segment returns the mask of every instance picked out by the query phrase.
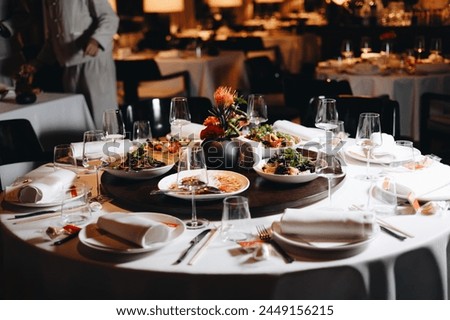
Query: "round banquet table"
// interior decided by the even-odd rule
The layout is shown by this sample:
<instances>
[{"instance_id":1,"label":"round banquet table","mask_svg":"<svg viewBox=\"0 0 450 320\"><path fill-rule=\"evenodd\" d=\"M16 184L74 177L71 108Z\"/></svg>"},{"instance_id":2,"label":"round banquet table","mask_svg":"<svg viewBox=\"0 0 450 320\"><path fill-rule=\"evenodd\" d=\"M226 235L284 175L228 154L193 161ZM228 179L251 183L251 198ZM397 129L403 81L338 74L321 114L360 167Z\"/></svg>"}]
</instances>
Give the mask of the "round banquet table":
<instances>
[{"instance_id":1,"label":"round banquet table","mask_svg":"<svg viewBox=\"0 0 450 320\"><path fill-rule=\"evenodd\" d=\"M20 299L448 299L448 265L447 261L450 230L450 215L446 212L434 216L412 215L399 215L385 218L391 223L415 236L402 241L381 232L362 250L357 252L346 251L335 253L304 250L281 243L296 259L289 265L274 252L268 260L258 261L233 242L223 242L219 236L214 239L200 258L192 265L188 264L190 257L178 265L173 264L199 231L186 230L182 235L158 250L140 254L119 254L93 250L76 239L55 247L45 234L46 227L58 223L58 217L29 222L14 224L13 211L4 206L0 215L1 229L2 271L0 281L1 298ZM333 202L335 207L345 207L365 201L370 184L365 181L355 179L355 175L365 172L365 164L357 161L348 162L346 179L333 192ZM269 226L280 218L282 205L275 214L262 213L252 219L251 224ZM120 202L106 203L101 211L93 213L92 222L104 212L127 212L131 210ZM155 181L129 182L121 190L128 189L128 195L143 187L153 188ZM313 203L309 203L299 210L308 210L328 205L327 198ZM212 226L220 225L215 218L209 217ZM370 170L379 171L380 167L372 165ZM185 201L184 206L189 207L191 202ZM149 199L142 208L148 208ZM105 176L103 181L108 182L109 177ZM92 179L91 175L81 179ZM245 195L252 196L249 190Z\"/></svg>"}]
</instances>

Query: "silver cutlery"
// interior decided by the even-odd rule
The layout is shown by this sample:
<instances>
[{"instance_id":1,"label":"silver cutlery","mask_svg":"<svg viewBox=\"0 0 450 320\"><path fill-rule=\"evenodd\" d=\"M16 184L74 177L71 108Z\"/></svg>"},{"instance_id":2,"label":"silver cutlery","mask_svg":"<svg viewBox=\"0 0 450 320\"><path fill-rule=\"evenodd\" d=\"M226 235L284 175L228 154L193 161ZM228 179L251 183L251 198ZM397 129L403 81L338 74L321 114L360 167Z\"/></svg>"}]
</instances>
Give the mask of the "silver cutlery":
<instances>
[{"instance_id":1,"label":"silver cutlery","mask_svg":"<svg viewBox=\"0 0 450 320\"><path fill-rule=\"evenodd\" d=\"M197 244L213 229L206 229L193 238L189 243L190 244L188 248L184 250L182 254L180 256L173 264L175 265L181 263L187 255L195 246Z\"/></svg>"},{"instance_id":2,"label":"silver cutlery","mask_svg":"<svg viewBox=\"0 0 450 320\"><path fill-rule=\"evenodd\" d=\"M381 225L380 224L380 229L389 235L394 237L398 239L399 240L403 241L404 240L408 238L406 237L396 233L389 229Z\"/></svg>"},{"instance_id":3,"label":"silver cutlery","mask_svg":"<svg viewBox=\"0 0 450 320\"><path fill-rule=\"evenodd\" d=\"M287 263L291 263L295 260L275 241L274 241L271 235L270 231L263 226L256 226L259 238L263 241L268 243L271 244L274 249L282 256Z\"/></svg>"}]
</instances>

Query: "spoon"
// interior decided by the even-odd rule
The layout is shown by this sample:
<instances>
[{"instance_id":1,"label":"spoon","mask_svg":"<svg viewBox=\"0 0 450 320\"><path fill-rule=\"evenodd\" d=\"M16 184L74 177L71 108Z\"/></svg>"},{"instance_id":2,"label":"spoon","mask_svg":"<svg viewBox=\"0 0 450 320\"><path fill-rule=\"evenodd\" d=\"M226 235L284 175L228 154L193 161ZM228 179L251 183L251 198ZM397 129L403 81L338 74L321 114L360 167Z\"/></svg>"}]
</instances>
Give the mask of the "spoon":
<instances>
[{"instance_id":1,"label":"spoon","mask_svg":"<svg viewBox=\"0 0 450 320\"><path fill-rule=\"evenodd\" d=\"M206 186L197 190L196 189L196 194L214 194L221 193L223 192L219 189L215 187L211 186ZM154 190L150 192L150 195L166 194L171 193L184 193L189 192L185 190L169 189L160 189L158 190Z\"/></svg>"}]
</instances>

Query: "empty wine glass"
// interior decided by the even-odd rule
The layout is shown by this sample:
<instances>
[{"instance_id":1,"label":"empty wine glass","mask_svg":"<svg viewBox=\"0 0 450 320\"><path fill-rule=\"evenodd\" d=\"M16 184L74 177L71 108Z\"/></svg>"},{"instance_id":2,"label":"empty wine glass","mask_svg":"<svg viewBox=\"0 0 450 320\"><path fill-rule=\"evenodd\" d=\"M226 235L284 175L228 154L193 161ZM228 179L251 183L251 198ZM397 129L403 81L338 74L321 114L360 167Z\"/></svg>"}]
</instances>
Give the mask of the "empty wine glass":
<instances>
[{"instance_id":1,"label":"empty wine glass","mask_svg":"<svg viewBox=\"0 0 450 320\"><path fill-rule=\"evenodd\" d=\"M346 60L353 58L354 54L354 52L353 45L351 40L346 39L342 41L341 48L341 55L345 58L343 59L348 59Z\"/></svg>"},{"instance_id":2,"label":"empty wine glass","mask_svg":"<svg viewBox=\"0 0 450 320\"><path fill-rule=\"evenodd\" d=\"M121 111L117 109L110 109L103 112L103 130L105 134L105 139L109 141L114 141L124 139L125 135L125 127L122 116Z\"/></svg>"},{"instance_id":3,"label":"empty wine glass","mask_svg":"<svg viewBox=\"0 0 450 320\"><path fill-rule=\"evenodd\" d=\"M71 170L76 170L77 165L74 150L71 144L59 144L61 145L56 145L54 148L54 155L53 159L54 167L55 169L62 168L68 169Z\"/></svg>"},{"instance_id":4,"label":"empty wine glass","mask_svg":"<svg viewBox=\"0 0 450 320\"><path fill-rule=\"evenodd\" d=\"M369 53L372 52L371 43L370 37L363 37L361 38L360 49L363 57Z\"/></svg>"},{"instance_id":5,"label":"empty wine glass","mask_svg":"<svg viewBox=\"0 0 450 320\"><path fill-rule=\"evenodd\" d=\"M133 123L133 128L132 139L133 141L141 144L146 142L150 140L152 140L152 136L151 127L150 121L146 120L138 120Z\"/></svg>"},{"instance_id":6,"label":"empty wine glass","mask_svg":"<svg viewBox=\"0 0 450 320\"><path fill-rule=\"evenodd\" d=\"M103 149L105 145L105 133L101 130L93 130L84 132L83 139L83 155L82 162L83 166L89 170L94 170L96 177L96 187L97 195L89 200L102 203L110 200L110 198L106 196L101 194L101 187L99 179L99 169L103 167L105 164L104 158L105 154Z\"/></svg>"},{"instance_id":7,"label":"empty wine glass","mask_svg":"<svg viewBox=\"0 0 450 320\"><path fill-rule=\"evenodd\" d=\"M377 113L360 113L356 136L356 144L362 148L366 156L367 161L366 164L366 175L362 178L370 181L373 177L369 176L370 162L372 157L372 153L373 149L382 145L382 135L380 119L380 115Z\"/></svg>"},{"instance_id":8,"label":"empty wine glass","mask_svg":"<svg viewBox=\"0 0 450 320\"><path fill-rule=\"evenodd\" d=\"M425 51L426 46L425 43L425 37L423 36L417 36L415 39L414 48L415 53L416 51L416 58L419 62L422 58L422 55Z\"/></svg>"},{"instance_id":9,"label":"empty wine glass","mask_svg":"<svg viewBox=\"0 0 450 320\"><path fill-rule=\"evenodd\" d=\"M170 108L170 112L169 121L172 126L178 127L178 134L179 140L182 140L182 127L190 123L191 119L190 111L189 111L187 98L183 97L175 97L171 99Z\"/></svg>"},{"instance_id":10,"label":"empty wine glass","mask_svg":"<svg viewBox=\"0 0 450 320\"><path fill-rule=\"evenodd\" d=\"M342 177L346 174L345 173L340 161L336 156L336 154L332 152L327 152L322 149L318 151L317 156L315 163L315 171L317 175L327 178L328 182L328 196L329 206L331 209L332 205L331 184L332 179Z\"/></svg>"},{"instance_id":11,"label":"empty wine glass","mask_svg":"<svg viewBox=\"0 0 450 320\"><path fill-rule=\"evenodd\" d=\"M185 222L188 229L197 229L205 227L209 222L204 219L198 219L197 216L195 200L195 195L197 190L208 185L208 177L207 170L203 148L199 145L191 145L193 146L181 147L179 154L177 180L177 187L180 189L189 191L191 194L192 215L190 220Z\"/></svg>"},{"instance_id":12,"label":"empty wine glass","mask_svg":"<svg viewBox=\"0 0 450 320\"><path fill-rule=\"evenodd\" d=\"M432 38L430 42L430 52L432 59L433 62L441 62L443 61L442 52L442 39L440 38Z\"/></svg>"},{"instance_id":13,"label":"empty wine glass","mask_svg":"<svg viewBox=\"0 0 450 320\"><path fill-rule=\"evenodd\" d=\"M316 114L315 121L315 126L326 131L332 130L337 127L336 121L338 120L338 114L336 106L336 99L324 98L319 101Z\"/></svg>"},{"instance_id":14,"label":"empty wine glass","mask_svg":"<svg viewBox=\"0 0 450 320\"><path fill-rule=\"evenodd\" d=\"M265 101L264 96L259 94L250 94L248 98L248 108L247 112L248 114L250 123L252 123L256 126L257 126L261 123L266 122L268 119L267 109L267 105Z\"/></svg>"}]
</instances>

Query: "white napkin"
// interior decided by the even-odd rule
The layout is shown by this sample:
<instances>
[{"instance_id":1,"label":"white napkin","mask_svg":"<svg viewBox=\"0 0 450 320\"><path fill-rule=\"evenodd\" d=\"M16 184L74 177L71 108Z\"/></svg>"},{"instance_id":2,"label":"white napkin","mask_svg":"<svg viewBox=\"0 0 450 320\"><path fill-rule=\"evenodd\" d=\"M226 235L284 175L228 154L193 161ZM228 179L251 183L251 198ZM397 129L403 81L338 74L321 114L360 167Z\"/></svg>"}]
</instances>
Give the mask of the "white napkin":
<instances>
[{"instance_id":1,"label":"white napkin","mask_svg":"<svg viewBox=\"0 0 450 320\"><path fill-rule=\"evenodd\" d=\"M450 186L450 166L436 162L428 167L413 171L390 172L389 175L394 178L397 186L397 193L401 193L401 190L409 190L413 192L418 199L425 195L427 199L440 200L450 200L450 193L445 194L445 192L437 192L447 186Z\"/></svg>"},{"instance_id":2,"label":"white napkin","mask_svg":"<svg viewBox=\"0 0 450 320\"><path fill-rule=\"evenodd\" d=\"M121 139L114 142L111 141L109 142L100 141L90 142L86 145L91 150L88 150L92 153L97 153L103 156L107 155L106 153L123 155L127 153L133 145L129 139ZM81 159L83 155L83 142L76 142L71 144L74 150L74 154L76 159Z\"/></svg>"},{"instance_id":3,"label":"white napkin","mask_svg":"<svg viewBox=\"0 0 450 320\"><path fill-rule=\"evenodd\" d=\"M148 247L155 243L167 241L170 234L170 228L164 224L141 216L124 213L109 213L98 218L97 225L99 228L121 238L129 241L143 248Z\"/></svg>"},{"instance_id":4,"label":"white napkin","mask_svg":"<svg viewBox=\"0 0 450 320\"><path fill-rule=\"evenodd\" d=\"M334 241L363 240L369 238L374 232L374 223L371 215L360 211L350 211L323 209L303 210L286 208L280 222L281 233L288 235L296 235L306 240L315 241Z\"/></svg>"},{"instance_id":5,"label":"white napkin","mask_svg":"<svg viewBox=\"0 0 450 320\"><path fill-rule=\"evenodd\" d=\"M390 162L394 160L398 152L404 153L404 150L396 146L396 144L393 136L382 132L382 145L378 147L372 149L372 156L375 157L378 161L382 162L383 160L386 162ZM361 158L366 158L366 154L362 148L356 145L352 145L347 148L347 152L352 153Z\"/></svg>"},{"instance_id":6,"label":"white napkin","mask_svg":"<svg viewBox=\"0 0 450 320\"><path fill-rule=\"evenodd\" d=\"M10 202L29 203L43 204L56 202L60 200L63 192L63 186L71 184L76 178L76 173L70 170L58 168L56 171L53 167L44 165L30 172L24 177L24 181L16 185L6 188L5 200Z\"/></svg>"},{"instance_id":7,"label":"white napkin","mask_svg":"<svg viewBox=\"0 0 450 320\"><path fill-rule=\"evenodd\" d=\"M207 127L201 124L194 123L190 123L188 124L183 126L181 130L181 132L182 138L199 139L200 139L200 132ZM178 136L179 132L180 131L178 126L171 126L171 135L174 136Z\"/></svg>"},{"instance_id":8,"label":"white napkin","mask_svg":"<svg viewBox=\"0 0 450 320\"><path fill-rule=\"evenodd\" d=\"M273 128L278 131L297 136L305 140L312 140L322 135L324 135L324 131L320 129L316 128L311 128L300 125L287 120L278 120L273 124Z\"/></svg>"}]
</instances>

